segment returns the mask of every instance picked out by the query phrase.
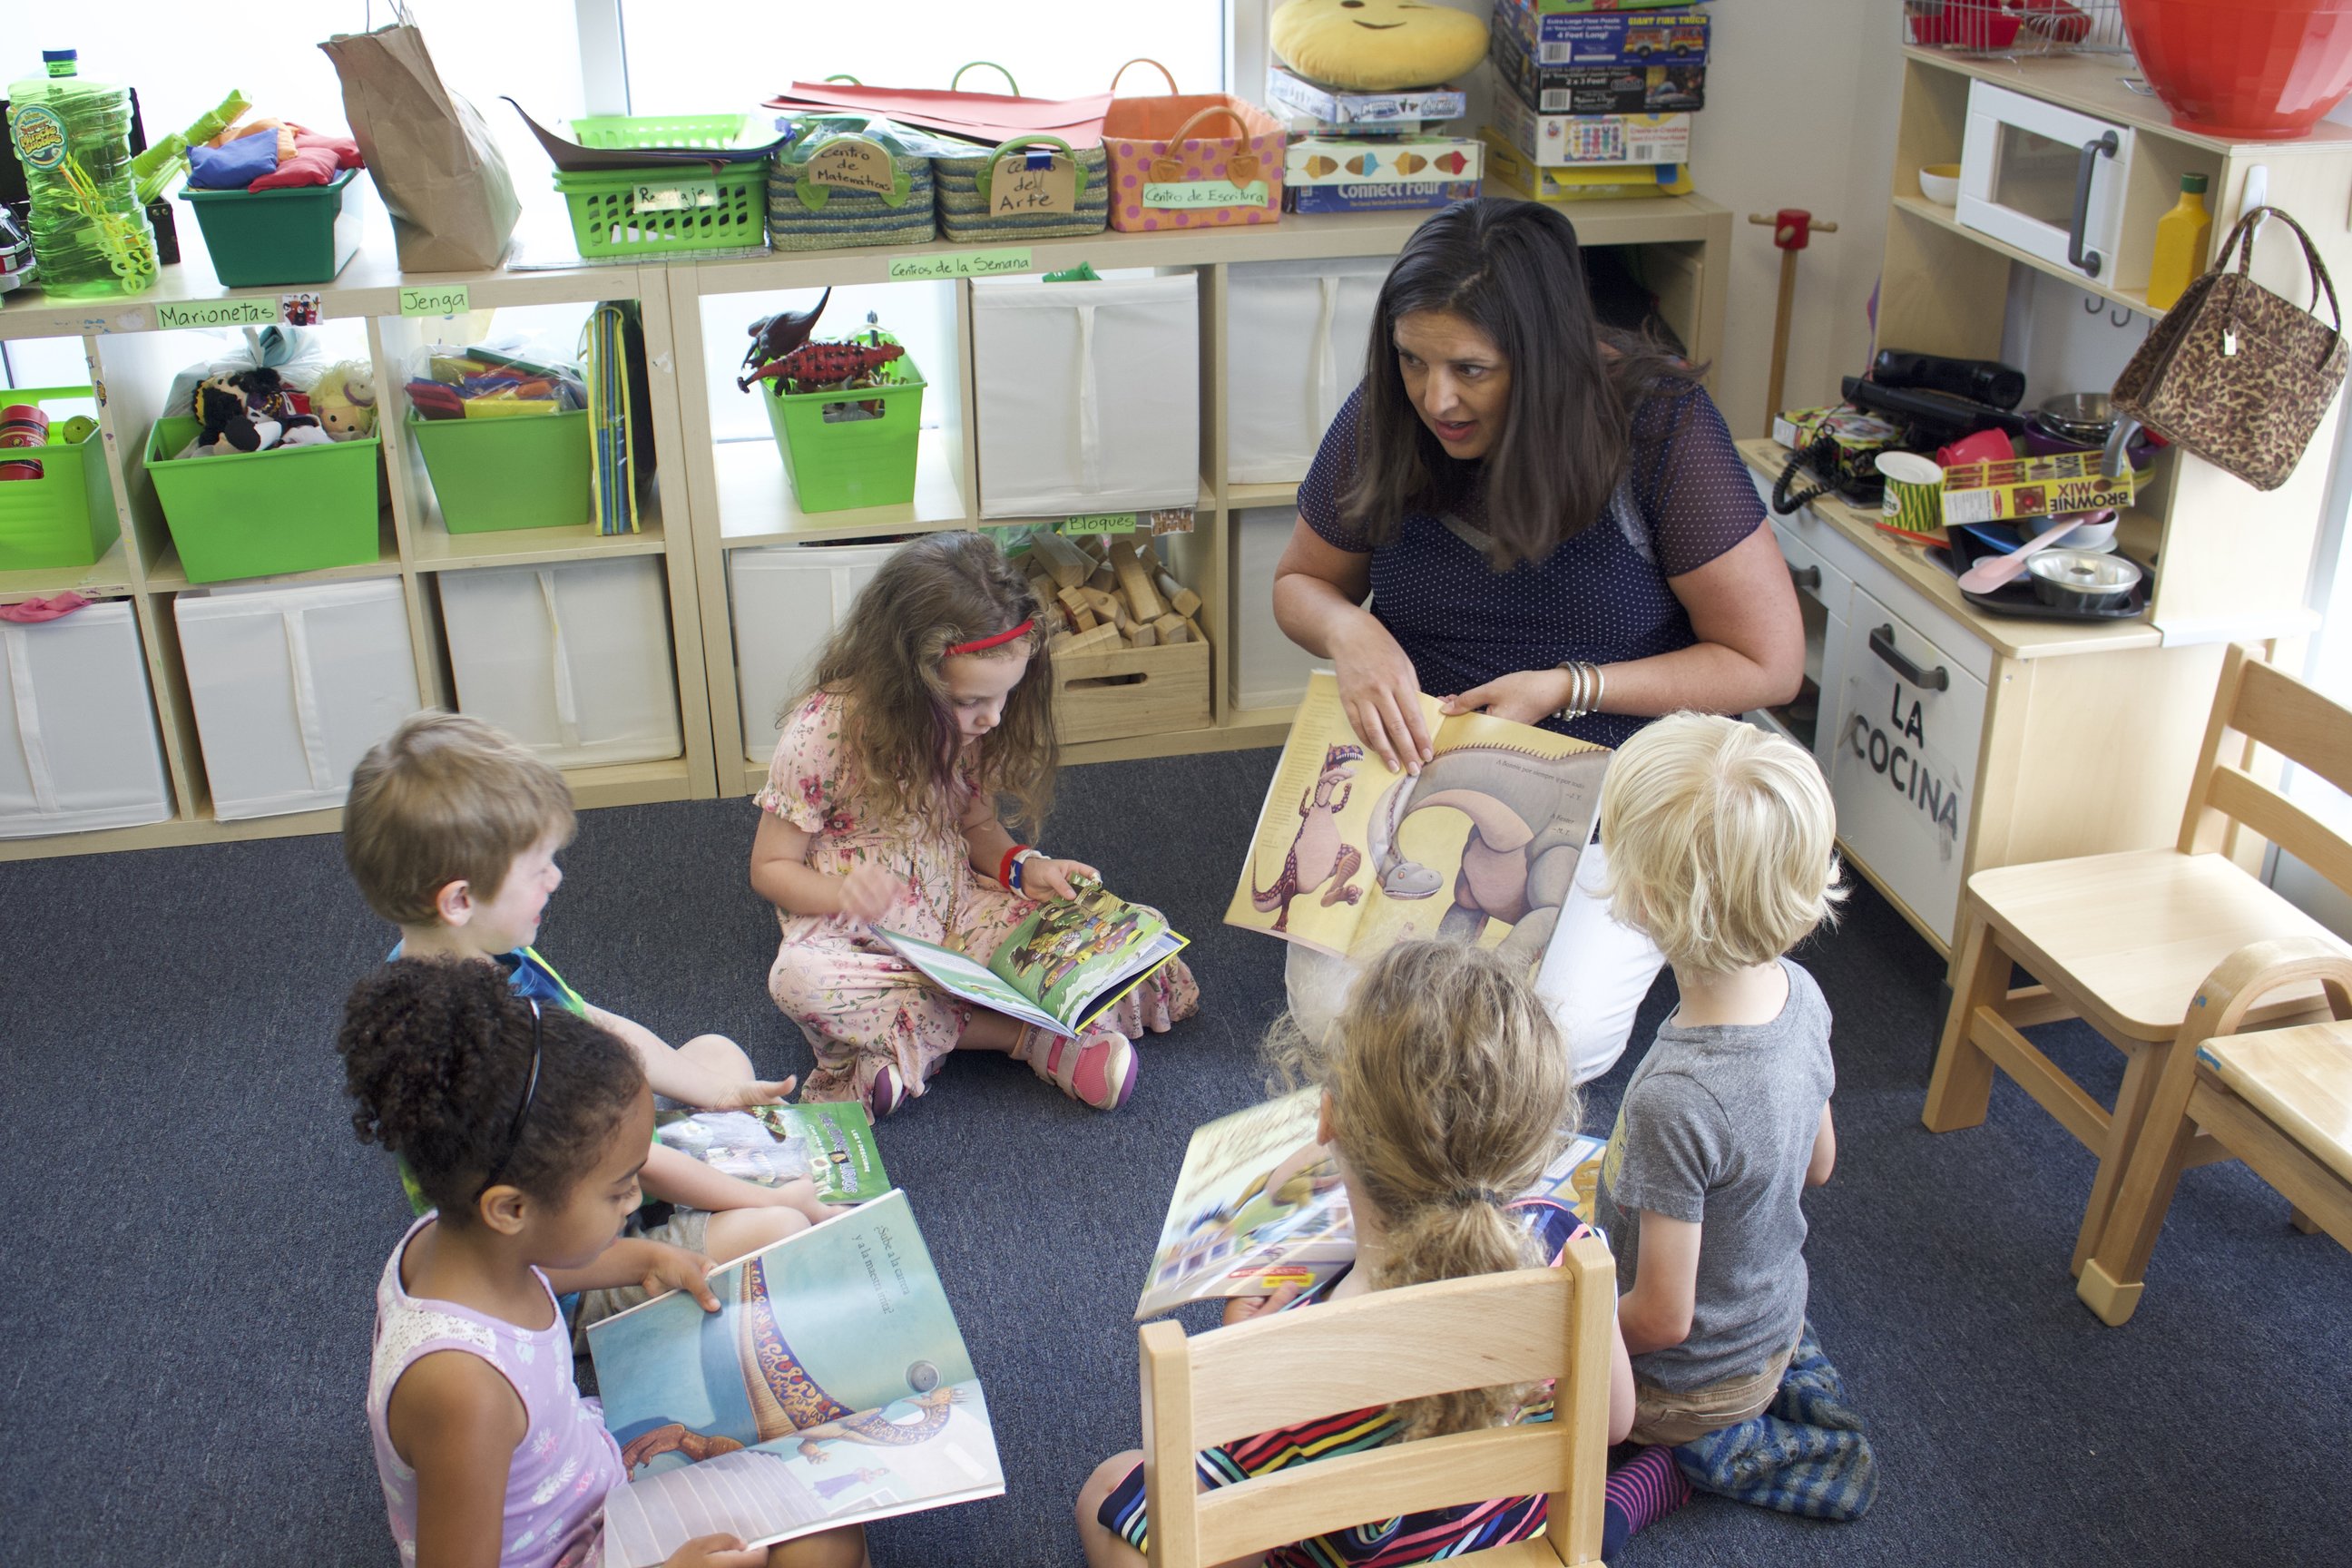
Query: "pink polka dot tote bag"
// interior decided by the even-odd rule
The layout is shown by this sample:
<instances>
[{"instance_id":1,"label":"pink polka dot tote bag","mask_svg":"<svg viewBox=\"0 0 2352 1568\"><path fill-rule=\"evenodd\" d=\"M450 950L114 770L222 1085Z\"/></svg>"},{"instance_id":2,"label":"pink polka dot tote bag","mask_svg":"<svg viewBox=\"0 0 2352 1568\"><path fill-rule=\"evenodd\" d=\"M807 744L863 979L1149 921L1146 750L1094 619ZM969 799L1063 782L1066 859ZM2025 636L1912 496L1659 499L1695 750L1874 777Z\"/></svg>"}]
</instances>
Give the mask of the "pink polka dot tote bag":
<instances>
[{"instance_id":1,"label":"pink polka dot tote bag","mask_svg":"<svg viewBox=\"0 0 2352 1568\"><path fill-rule=\"evenodd\" d=\"M1263 109L1227 94L1175 94L1113 99L1103 123L1103 138L1110 155L1109 226L1121 231L1228 227L1276 223L1281 215L1286 136L1282 125Z\"/></svg>"}]
</instances>

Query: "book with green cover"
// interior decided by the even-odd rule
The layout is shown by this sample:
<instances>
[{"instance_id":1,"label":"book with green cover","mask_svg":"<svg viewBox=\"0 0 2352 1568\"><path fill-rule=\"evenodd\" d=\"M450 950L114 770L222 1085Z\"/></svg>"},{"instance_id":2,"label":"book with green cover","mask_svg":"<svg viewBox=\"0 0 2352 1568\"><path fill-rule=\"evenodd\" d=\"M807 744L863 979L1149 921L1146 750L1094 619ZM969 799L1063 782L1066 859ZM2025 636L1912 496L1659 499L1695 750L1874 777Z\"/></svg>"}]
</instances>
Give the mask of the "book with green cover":
<instances>
[{"instance_id":1,"label":"book with green cover","mask_svg":"<svg viewBox=\"0 0 2352 1568\"><path fill-rule=\"evenodd\" d=\"M1092 879L1076 878L1076 898L1041 902L984 962L940 945L877 927L875 934L943 988L971 1002L1066 1037L1075 1037L1151 973L1190 944L1158 912L1118 899Z\"/></svg>"},{"instance_id":2,"label":"book with green cover","mask_svg":"<svg viewBox=\"0 0 2352 1568\"><path fill-rule=\"evenodd\" d=\"M769 1104L734 1111L667 1110L656 1115L656 1137L664 1144L690 1155L721 1173L773 1188L800 1176L810 1179L822 1201L834 1204L858 1204L881 1195L891 1188L874 1138L870 1115L860 1102Z\"/></svg>"}]
</instances>

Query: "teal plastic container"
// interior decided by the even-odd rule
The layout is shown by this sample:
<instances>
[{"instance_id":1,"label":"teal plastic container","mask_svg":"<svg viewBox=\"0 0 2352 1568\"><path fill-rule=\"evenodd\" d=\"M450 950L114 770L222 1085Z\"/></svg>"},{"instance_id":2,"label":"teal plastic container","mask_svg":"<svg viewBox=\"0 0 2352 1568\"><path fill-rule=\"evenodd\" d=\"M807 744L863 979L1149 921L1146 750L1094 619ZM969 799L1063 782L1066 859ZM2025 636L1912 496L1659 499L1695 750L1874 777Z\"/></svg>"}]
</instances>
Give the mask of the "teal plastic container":
<instances>
[{"instance_id":1,"label":"teal plastic container","mask_svg":"<svg viewBox=\"0 0 2352 1568\"><path fill-rule=\"evenodd\" d=\"M379 560L380 439L377 436L323 445L182 458L171 458L201 432L198 419L178 416L157 420L143 458L188 581L201 584L371 563Z\"/></svg>"},{"instance_id":2,"label":"teal plastic container","mask_svg":"<svg viewBox=\"0 0 2352 1568\"><path fill-rule=\"evenodd\" d=\"M342 170L327 185L262 191L184 189L179 195L194 208L218 279L227 287L253 287L331 282L358 251L362 224L361 204L351 192L358 171Z\"/></svg>"},{"instance_id":3,"label":"teal plastic container","mask_svg":"<svg viewBox=\"0 0 2352 1568\"><path fill-rule=\"evenodd\" d=\"M42 479L0 481L0 572L94 564L120 534L111 485L95 430L78 444L64 441L62 426L68 415L55 411L52 405L84 405L74 410L96 416L95 392L91 387L0 389L0 406L30 403L52 414L48 442L38 447L0 449L0 458L38 460L44 470Z\"/></svg>"}]
</instances>

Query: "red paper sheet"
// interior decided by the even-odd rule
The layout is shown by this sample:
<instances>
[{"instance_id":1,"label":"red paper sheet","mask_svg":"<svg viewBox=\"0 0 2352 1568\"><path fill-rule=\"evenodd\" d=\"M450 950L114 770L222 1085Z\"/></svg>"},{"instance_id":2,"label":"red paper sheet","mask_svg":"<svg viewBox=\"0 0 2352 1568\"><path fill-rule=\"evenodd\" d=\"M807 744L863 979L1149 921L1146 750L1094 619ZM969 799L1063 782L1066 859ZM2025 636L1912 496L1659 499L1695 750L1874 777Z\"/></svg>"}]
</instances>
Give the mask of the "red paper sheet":
<instances>
[{"instance_id":1,"label":"red paper sheet","mask_svg":"<svg viewBox=\"0 0 2352 1568\"><path fill-rule=\"evenodd\" d=\"M767 107L801 113L850 110L879 114L908 123L993 145L1023 136L1044 133L1059 137L1079 150L1100 143L1103 120L1113 97L1110 92L1064 100L938 89L903 89L836 83L794 81L789 90L767 100Z\"/></svg>"}]
</instances>

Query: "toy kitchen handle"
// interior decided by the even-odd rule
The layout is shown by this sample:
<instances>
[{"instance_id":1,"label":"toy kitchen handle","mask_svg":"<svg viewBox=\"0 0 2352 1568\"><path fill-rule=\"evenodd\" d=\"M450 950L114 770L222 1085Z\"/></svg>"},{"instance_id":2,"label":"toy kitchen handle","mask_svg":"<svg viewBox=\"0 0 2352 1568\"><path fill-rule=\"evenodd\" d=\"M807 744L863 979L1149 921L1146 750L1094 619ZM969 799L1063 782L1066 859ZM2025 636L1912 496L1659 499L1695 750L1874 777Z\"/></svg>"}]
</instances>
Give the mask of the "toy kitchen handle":
<instances>
[{"instance_id":1,"label":"toy kitchen handle","mask_svg":"<svg viewBox=\"0 0 2352 1568\"><path fill-rule=\"evenodd\" d=\"M1822 569L1817 565L1800 567L1791 563L1788 568L1792 586L1800 590L1817 592L1822 586Z\"/></svg>"},{"instance_id":2,"label":"toy kitchen handle","mask_svg":"<svg viewBox=\"0 0 2352 1568\"><path fill-rule=\"evenodd\" d=\"M2119 137L2112 129L2082 144L2078 158L2074 195L2068 235L2068 262L2095 279L2103 269L2103 258L2097 251L2085 248L2085 232L2089 210L2091 189L2099 157L2114 157L2120 150Z\"/></svg>"},{"instance_id":3,"label":"toy kitchen handle","mask_svg":"<svg viewBox=\"0 0 2352 1568\"><path fill-rule=\"evenodd\" d=\"M1050 145L1072 164L1075 174L1074 200L1082 200L1087 185L1087 172L1067 142L1050 134L1035 133L1013 138L1001 143L985 154L976 176L976 186L983 206L990 205L993 174L997 164L1008 153L1042 144Z\"/></svg>"},{"instance_id":4,"label":"toy kitchen handle","mask_svg":"<svg viewBox=\"0 0 2352 1568\"><path fill-rule=\"evenodd\" d=\"M950 78L950 91L959 90L961 79L964 73L977 66L983 66L998 70L1004 78L1013 96L1020 97L1021 90L1009 70L996 62L974 59L959 68Z\"/></svg>"},{"instance_id":5,"label":"toy kitchen handle","mask_svg":"<svg viewBox=\"0 0 2352 1568\"><path fill-rule=\"evenodd\" d=\"M1931 669L1924 669L1899 651L1893 642L1893 626L1891 623L1873 629L1868 635L1867 643L1871 652L1895 670L1904 680L1923 689L1941 691L1950 689L1949 671L1941 664Z\"/></svg>"},{"instance_id":6,"label":"toy kitchen handle","mask_svg":"<svg viewBox=\"0 0 2352 1568\"><path fill-rule=\"evenodd\" d=\"M1109 83L1108 90L1115 95L1118 90L1119 82L1127 69L1139 63L1151 66L1161 73L1167 84L1169 96L1179 96L1181 91L1174 80L1171 71L1161 62L1147 57L1137 57L1127 61L1116 70Z\"/></svg>"}]
</instances>

